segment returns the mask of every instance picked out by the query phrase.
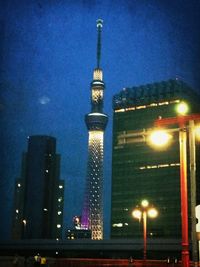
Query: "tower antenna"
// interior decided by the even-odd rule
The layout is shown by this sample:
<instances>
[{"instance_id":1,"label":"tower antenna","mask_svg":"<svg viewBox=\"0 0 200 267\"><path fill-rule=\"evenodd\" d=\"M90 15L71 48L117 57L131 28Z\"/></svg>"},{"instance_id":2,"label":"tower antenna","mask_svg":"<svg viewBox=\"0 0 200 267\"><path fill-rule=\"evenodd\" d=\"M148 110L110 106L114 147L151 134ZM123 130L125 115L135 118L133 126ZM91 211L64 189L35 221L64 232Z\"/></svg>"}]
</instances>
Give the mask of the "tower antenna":
<instances>
[{"instance_id":1,"label":"tower antenna","mask_svg":"<svg viewBox=\"0 0 200 267\"><path fill-rule=\"evenodd\" d=\"M97 23L98 39L97 42L97 68L101 67L100 66L101 52L101 32L103 25L103 20L101 19L99 19L96 21Z\"/></svg>"}]
</instances>

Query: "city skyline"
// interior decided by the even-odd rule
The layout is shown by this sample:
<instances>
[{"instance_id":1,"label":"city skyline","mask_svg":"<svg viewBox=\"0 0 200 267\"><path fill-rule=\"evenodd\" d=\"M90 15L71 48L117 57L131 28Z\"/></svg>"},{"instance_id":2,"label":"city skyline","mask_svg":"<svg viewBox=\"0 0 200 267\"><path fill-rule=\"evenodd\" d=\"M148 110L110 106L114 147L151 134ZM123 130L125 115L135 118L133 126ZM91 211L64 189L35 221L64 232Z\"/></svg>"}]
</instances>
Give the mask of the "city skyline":
<instances>
[{"instance_id":1,"label":"city skyline","mask_svg":"<svg viewBox=\"0 0 200 267\"><path fill-rule=\"evenodd\" d=\"M193 88L199 91L200 85L200 63L197 59L200 55L200 36L198 31L200 3L194 0L189 2L177 0L172 3L165 1L98 1L94 2L86 1L54 1L35 1L27 3L20 1L1 1L0 16L0 36L2 41L0 48L1 61L0 68L1 89L0 108L1 116L0 120L1 130L1 152L0 194L2 198L0 207L4 215L1 221L1 238L7 238L10 234L7 225L11 225L11 215L12 201L14 194L14 183L20 172L21 153L26 149L26 136L37 134L46 134L56 137L58 142L57 151L62 156L61 169L61 177L66 181L64 224L70 226L73 216L81 214L81 204L83 197L86 171L87 151L87 131L85 127L83 118L90 108L89 97L89 85L95 65L96 45L96 19L100 18L104 19L103 54L102 66L106 82L105 105L105 111L112 119L112 97L124 87L131 87L169 79L178 78L186 82ZM106 237L109 233L110 207L112 124L111 118L105 136L105 183L104 190Z\"/></svg>"}]
</instances>

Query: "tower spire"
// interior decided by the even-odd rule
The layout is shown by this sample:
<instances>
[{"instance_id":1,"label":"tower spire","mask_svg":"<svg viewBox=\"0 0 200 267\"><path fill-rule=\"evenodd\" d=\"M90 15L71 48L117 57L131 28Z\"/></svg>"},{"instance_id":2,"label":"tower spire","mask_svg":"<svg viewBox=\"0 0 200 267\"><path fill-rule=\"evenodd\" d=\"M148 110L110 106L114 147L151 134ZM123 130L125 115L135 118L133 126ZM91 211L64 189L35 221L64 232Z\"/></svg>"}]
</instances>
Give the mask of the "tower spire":
<instances>
[{"instance_id":1,"label":"tower spire","mask_svg":"<svg viewBox=\"0 0 200 267\"><path fill-rule=\"evenodd\" d=\"M99 19L96 21L97 23L98 39L97 42L97 68L101 67L100 66L101 52L101 32L103 25L103 20L101 19Z\"/></svg>"}]
</instances>

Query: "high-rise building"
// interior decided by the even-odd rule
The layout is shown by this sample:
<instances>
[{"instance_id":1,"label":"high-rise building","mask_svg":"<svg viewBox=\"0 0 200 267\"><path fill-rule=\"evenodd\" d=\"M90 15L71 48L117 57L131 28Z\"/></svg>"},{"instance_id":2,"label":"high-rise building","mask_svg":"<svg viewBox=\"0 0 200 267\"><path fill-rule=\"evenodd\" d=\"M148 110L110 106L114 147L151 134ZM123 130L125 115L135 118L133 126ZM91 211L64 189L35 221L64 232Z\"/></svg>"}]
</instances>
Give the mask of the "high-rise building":
<instances>
[{"instance_id":1,"label":"high-rise building","mask_svg":"<svg viewBox=\"0 0 200 267\"><path fill-rule=\"evenodd\" d=\"M38 135L28 137L28 151L23 154L22 162L21 175L16 181L14 203L13 226L12 232L13 234L13 239L60 239L62 235L64 195L64 181L59 179L60 171L60 155L56 153L56 140L54 137Z\"/></svg>"},{"instance_id":2,"label":"high-rise building","mask_svg":"<svg viewBox=\"0 0 200 267\"><path fill-rule=\"evenodd\" d=\"M86 187L84 205L82 216L82 228L89 229L91 230L91 238L94 239L99 240L103 238L103 161L104 139L104 131L106 127L108 119L107 115L103 113L103 106L104 90L105 86L103 80L103 73L100 67L101 49L101 37L102 23L103 21L99 19L97 22L98 39L97 46L97 66L94 70L93 75L93 80L91 84L91 112L85 116L85 120L87 127L89 135L88 146L88 157L87 172Z\"/></svg>"},{"instance_id":3,"label":"high-rise building","mask_svg":"<svg viewBox=\"0 0 200 267\"><path fill-rule=\"evenodd\" d=\"M113 149L112 172L112 197L111 220L111 238L136 238L142 236L142 226L138 221L132 217L132 212L135 207L140 204L142 199L146 199L158 209L160 215L156 218L148 221L148 238L181 238L181 213L180 190L180 167L178 131L173 138L173 144L166 149L158 151L152 148L148 142L147 134L154 126L154 121L160 117L173 117L177 116L176 109L177 104L183 101L187 102L190 108L189 113L196 113L200 112L200 100L199 95L183 82L176 80L170 80L157 83L149 84L142 86L123 89L121 92L113 97L113 107L114 111L113 124ZM200 191L198 185L197 190L197 202L200 203ZM200 169L197 165L197 185L200 181L199 173ZM189 222L191 218L189 204Z\"/></svg>"}]
</instances>

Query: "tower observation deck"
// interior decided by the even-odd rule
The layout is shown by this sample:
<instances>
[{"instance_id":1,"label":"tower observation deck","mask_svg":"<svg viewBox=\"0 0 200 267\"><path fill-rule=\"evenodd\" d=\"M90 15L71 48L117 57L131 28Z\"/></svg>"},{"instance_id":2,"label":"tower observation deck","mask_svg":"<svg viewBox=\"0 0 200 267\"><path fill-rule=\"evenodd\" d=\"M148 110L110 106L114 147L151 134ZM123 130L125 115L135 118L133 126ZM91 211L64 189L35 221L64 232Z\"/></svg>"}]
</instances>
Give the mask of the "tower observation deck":
<instances>
[{"instance_id":1,"label":"tower observation deck","mask_svg":"<svg viewBox=\"0 0 200 267\"><path fill-rule=\"evenodd\" d=\"M108 120L108 116L103 113L103 100L105 85L103 81L103 72L100 67L101 51L101 33L103 20L99 19L97 21L97 31L98 35L97 46L97 66L94 70L93 75L93 80L91 83L91 112L85 116L85 121L88 131L89 135L88 144L88 151L87 174L86 183L84 204L81 223L82 224L82 228L91 230L91 238L95 240L99 240L103 239L103 161L104 139L104 131L106 127Z\"/></svg>"}]
</instances>

